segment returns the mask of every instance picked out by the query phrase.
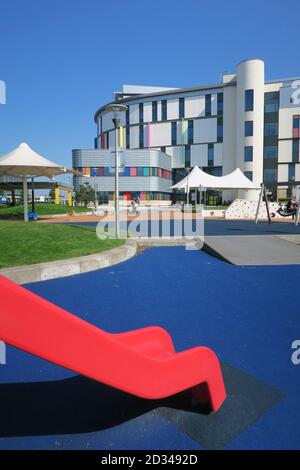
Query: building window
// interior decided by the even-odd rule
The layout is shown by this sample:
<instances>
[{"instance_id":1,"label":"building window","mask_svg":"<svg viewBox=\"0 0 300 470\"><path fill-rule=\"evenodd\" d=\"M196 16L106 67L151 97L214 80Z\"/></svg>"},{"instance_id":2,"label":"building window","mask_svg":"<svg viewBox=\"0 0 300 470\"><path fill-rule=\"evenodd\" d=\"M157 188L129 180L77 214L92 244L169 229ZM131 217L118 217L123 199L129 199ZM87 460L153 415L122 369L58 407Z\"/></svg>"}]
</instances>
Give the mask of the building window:
<instances>
[{"instance_id":1,"label":"building window","mask_svg":"<svg viewBox=\"0 0 300 470\"><path fill-rule=\"evenodd\" d=\"M205 94L205 116L211 116L211 94L207 94L206 96Z\"/></svg>"},{"instance_id":2,"label":"building window","mask_svg":"<svg viewBox=\"0 0 300 470\"><path fill-rule=\"evenodd\" d=\"M129 126L127 127L126 128L126 148L129 149L130 149L130 130Z\"/></svg>"},{"instance_id":3,"label":"building window","mask_svg":"<svg viewBox=\"0 0 300 470\"><path fill-rule=\"evenodd\" d=\"M293 118L293 138L300 138L300 116L298 115L294 115Z\"/></svg>"},{"instance_id":4,"label":"building window","mask_svg":"<svg viewBox=\"0 0 300 470\"><path fill-rule=\"evenodd\" d=\"M244 160L245 162L249 162L253 161L253 147L251 146L245 146L244 149Z\"/></svg>"},{"instance_id":5,"label":"building window","mask_svg":"<svg viewBox=\"0 0 300 470\"><path fill-rule=\"evenodd\" d=\"M177 122L172 122L171 125L171 145L174 146L177 144Z\"/></svg>"},{"instance_id":6,"label":"building window","mask_svg":"<svg viewBox=\"0 0 300 470\"><path fill-rule=\"evenodd\" d=\"M208 145L208 165L209 167L214 166L214 145L215 144L211 143L209 144Z\"/></svg>"},{"instance_id":7,"label":"building window","mask_svg":"<svg viewBox=\"0 0 300 470\"><path fill-rule=\"evenodd\" d=\"M253 181L253 172L251 171L245 171L244 174L249 180Z\"/></svg>"},{"instance_id":8,"label":"building window","mask_svg":"<svg viewBox=\"0 0 300 470\"><path fill-rule=\"evenodd\" d=\"M272 182L276 182L277 180L277 169L275 168L271 169L264 169L264 182L270 183Z\"/></svg>"},{"instance_id":9,"label":"building window","mask_svg":"<svg viewBox=\"0 0 300 470\"><path fill-rule=\"evenodd\" d=\"M288 170L288 180L290 181L294 181L295 179L295 164L291 163L290 165L289 163Z\"/></svg>"},{"instance_id":10,"label":"building window","mask_svg":"<svg viewBox=\"0 0 300 470\"><path fill-rule=\"evenodd\" d=\"M152 104L152 120L153 122L157 122L158 118L157 105L157 101L153 101Z\"/></svg>"},{"instance_id":11,"label":"building window","mask_svg":"<svg viewBox=\"0 0 300 470\"><path fill-rule=\"evenodd\" d=\"M109 149L109 132L106 132L106 149Z\"/></svg>"},{"instance_id":12,"label":"building window","mask_svg":"<svg viewBox=\"0 0 300 470\"><path fill-rule=\"evenodd\" d=\"M299 141L298 139L294 139L292 143L292 161L295 162L299 162Z\"/></svg>"},{"instance_id":13,"label":"building window","mask_svg":"<svg viewBox=\"0 0 300 470\"><path fill-rule=\"evenodd\" d=\"M142 123L143 123L144 119L144 108L143 103L139 103L139 122Z\"/></svg>"},{"instance_id":14,"label":"building window","mask_svg":"<svg viewBox=\"0 0 300 470\"><path fill-rule=\"evenodd\" d=\"M188 144L193 144L193 127L194 121L192 120L188 120Z\"/></svg>"},{"instance_id":15,"label":"building window","mask_svg":"<svg viewBox=\"0 0 300 470\"><path fill-rule=\"evenodd\" d=\"M271 146L265 146L264 149L264 159L269 160L273 160L271 159L277 160L278 152L278 146L274 145L269 145Z\"/></svg>"},{"instance_id":16,"label":"building window","mask_svg":"<svg viewBox=\"0 0 300 470\"><path fill-rule=\"evenodd\" d=\"M218 117L217 120L217 142L223 142L223 117Z\"/></svg>"},{"instance_id":17,"label":"building window","mask_svg":"<svg viewBox=\"0 0 300 470\"><path fill-rule=\"evenodd\" d=\"M253 136L253 121L245 121L245 137L252 136Z\"/></svg>"},{"instance_id":18,"label":"building window","mask_svg":"<svg viewBox=\"0 0 300 470\"><path fill-rule=\"evenodd\" d=\"M191 166L190 151L190 145L185 145L185 166L186 168Z\"/></svg>"},{"instance_id":19,"label":"building window","mask_svg":"<svg viewBox=\"0 0 300 470\"><path fill-rule=\"evenodd\" d=\"M162 100L161 104L162 108L162 121L166 121L167 119L167 100Z\"/></svg>"},{"instance_id":20,"label":"building window","mask_svg":"<svg viewBox=\"0 0 300 470\"><path fill-rule=\"evenodd\" d=\"M264 135L267 136L277 136L278 134L278 123L276 122L266 122L264 126Z\"/></svg>"},{"instance_id":21,"label":"building window","mask_svg":"<svg viewBox=\"0 0 300 470\"><path fill-rule=\"evenodd\" d=\"M145 126L141 125L139 127L139 148L144 148L144 127Z\"/></svg>"},{"instance_id":22,"label":"building window","mask_svg":"<svg viewBox=\"0 0 300 470\"><path fill-rule=\"evenodd\" d=\"M130 123L129 114L129 106L128 109L126 111L126 124L128 127Z\"/></svg>"},{"instance_id":23,"label":"building window","mask_svg":"<svg viewBox=\"0 0 300 470\"><path fill-rule=\"evenodd\" d=\"M254 109L254 90L252 89L245 91L245 111L253 111Z\"/></svg>"},{"instance_id":24,"label":"building window","mask_svg":"<svg viewBox=\"0 0 300 470\"><path fill-rule=\"evenodd\" d=\"M185 114L185 101L183 97L181 98L179 98L179 119L184 118Z\"/></svg>"},{"instance_id":25,"label":"building window","mask_svg":"<svg viewBox=\"0 0 300 470\"><path fill-rule=\"evenodd\" d=\"M223 93L218 93L217 96L217 113L219 116L223 116Z\"/></svg>"},{"instance_id":26,"label":"building window","mask_svg":"<svg viewBox=\"0 0 300 470\"><path fill-rule=\"evenodd\" d=\"M161 152L166 153L166 147L164 146L161 147Z\"/></svg>"}]
</instances>

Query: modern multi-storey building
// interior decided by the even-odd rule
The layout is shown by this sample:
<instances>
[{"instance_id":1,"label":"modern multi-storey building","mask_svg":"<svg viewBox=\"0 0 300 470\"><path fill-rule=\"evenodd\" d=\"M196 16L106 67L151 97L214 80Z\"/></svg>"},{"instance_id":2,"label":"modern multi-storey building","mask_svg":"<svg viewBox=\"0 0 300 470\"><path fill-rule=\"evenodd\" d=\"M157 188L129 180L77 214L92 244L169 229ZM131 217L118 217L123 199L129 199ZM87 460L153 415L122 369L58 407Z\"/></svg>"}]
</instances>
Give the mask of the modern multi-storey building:
<instances>
[{"instance_id":1,"label":"modern multi-storey building","mask_svg":"<svg viewBox=\"0 0 300 470\"><path fill-rule=\"evenodd\" d=\"M255 59L240 62L235 73L224 73L221 83L190 88L159 88L124 85L122 92L115 93L114 100L128 106L128 111L121 116L121 126L118 133L119 150L124 157L124 167L120 177L120 194L128 200L138 193L142 200L170 200L175 197L169 187L183 178L191 167L196 165L212 175L224 175L238 167L258 186L264 181L275 197L285 196L293 184L300 184L299 140L300 136L300 78L265 81L264 61ZM85 150L73 150L73 166L85 175L75 177L75 188L85 182L95 184L100 200L113 199L114 179L111 156L115 145L115 132L112 120L112 113L106 111L104 106L96 111L97 136L95 140L95 149ZM240 191L238 196L246 199L257 198L256 191ZM225 191L222 199L231 200L238 195L232 191Z\"/></svg>"}]
</instances>

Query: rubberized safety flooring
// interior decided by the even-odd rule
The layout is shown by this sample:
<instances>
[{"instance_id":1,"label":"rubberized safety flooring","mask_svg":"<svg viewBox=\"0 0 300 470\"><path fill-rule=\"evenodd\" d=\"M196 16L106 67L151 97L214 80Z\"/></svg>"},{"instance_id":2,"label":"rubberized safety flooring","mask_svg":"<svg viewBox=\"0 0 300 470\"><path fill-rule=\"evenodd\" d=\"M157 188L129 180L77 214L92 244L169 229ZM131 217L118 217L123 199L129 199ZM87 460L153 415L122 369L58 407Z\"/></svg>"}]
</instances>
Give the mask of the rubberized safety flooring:
<instances>
[{"instance_id":1,"label":"rubberized safety flooring","mask_svg":"<svg viewBox=\"0 0 300 470\"><path fill-rule=\"evenodd\" d=\"M214 349L222 363L228 397L218 414L208 414L193 411L184 398L155 401L146 401L115 390L8 346L5 365L0 365L0 398L1 402L0 449L267 449L300 449L300 366L292 363L292 342L300 337L300 317L297 297L300 280L300 266L234 266L196 250L187 250L183 247L149 248L130 260L109 268L76 276L27 285L29 289L103 329L113 333L154 325L162 326L171 333L177 351L203 344Z\"/></svg>"}]
</instances>

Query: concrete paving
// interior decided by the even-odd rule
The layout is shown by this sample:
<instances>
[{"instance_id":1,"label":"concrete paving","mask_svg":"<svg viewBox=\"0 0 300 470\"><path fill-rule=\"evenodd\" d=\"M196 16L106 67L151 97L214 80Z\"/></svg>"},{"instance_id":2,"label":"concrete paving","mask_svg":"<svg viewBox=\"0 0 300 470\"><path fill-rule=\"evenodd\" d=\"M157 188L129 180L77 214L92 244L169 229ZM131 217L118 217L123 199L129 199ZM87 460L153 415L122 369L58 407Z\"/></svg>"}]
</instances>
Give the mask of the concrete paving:
<instances>
[{"instance_id":1,"label":"concrete paving","mask_svg":"<svg viewBox=\"0 0 300 470\"><path fill-rule=\"evenodd\" d=\"M241 236L211 236L205 237L204 251L209 253L234 265L296 265L300 264L300 253L299 238L296 237L297 243L291 241L292 236L285 237L283 236L260 235L262 236L243 235Z\"/></svg>"}]
</instances>

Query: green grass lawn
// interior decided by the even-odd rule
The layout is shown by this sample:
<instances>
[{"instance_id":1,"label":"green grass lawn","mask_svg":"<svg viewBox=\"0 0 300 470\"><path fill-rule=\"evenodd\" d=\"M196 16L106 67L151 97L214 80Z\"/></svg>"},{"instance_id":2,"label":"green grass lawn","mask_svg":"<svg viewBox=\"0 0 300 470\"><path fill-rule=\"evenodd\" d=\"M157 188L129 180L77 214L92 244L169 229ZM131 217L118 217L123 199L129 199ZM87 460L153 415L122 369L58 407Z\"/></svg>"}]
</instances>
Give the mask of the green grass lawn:
<instances>
[{"instance_id":1,"label":"green grass lawn","mask_svg":"<svg viewBox=\"0 0 300 470\"><path fill-rule=\"evenodd\" d=\"M41 223L28 223L16 221L0 221L0 268L44 262L81 256L103 251L117 247L123 244L125 240L117 240L111 239L99 240L96 235L96 227Z\"/></svg>"},{"instance_id":2,"label":"green grass lawn","mask_svg":"<svg viewBox=\"0 0 300 470\"><path fill-rule=\"evenodd\" d=\"M35 203L35 210L38 215L48 215L63 214L70 213L73 209L76 212L88 212L91 210L87 208L74 206L70 207L62 204L58 205L49 203ZM23 205L12 207L7 207L0 204L0 219L15 218L22 218L24 211ZM29 204L29 212L31 209L31 204Z\"/></svg>"}]
</instances>

